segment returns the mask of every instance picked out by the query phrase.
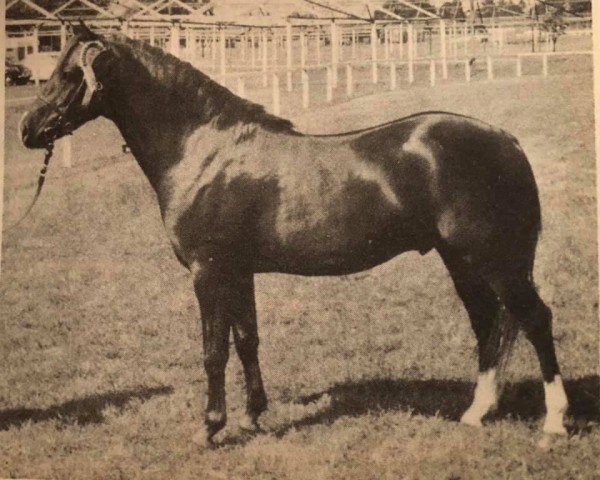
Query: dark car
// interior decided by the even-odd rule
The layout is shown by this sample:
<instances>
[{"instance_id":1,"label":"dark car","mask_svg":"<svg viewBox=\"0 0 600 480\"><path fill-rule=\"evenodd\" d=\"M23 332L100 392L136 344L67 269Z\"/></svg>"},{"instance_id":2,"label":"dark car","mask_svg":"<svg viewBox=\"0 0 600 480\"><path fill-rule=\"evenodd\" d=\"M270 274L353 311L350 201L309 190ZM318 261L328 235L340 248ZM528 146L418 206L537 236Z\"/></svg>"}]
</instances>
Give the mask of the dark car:
<instances>
[{"instance_id":1,"label":"dark car","mask_svg":"<svg viewBox=\"0 0 600 480\"><path fill-rule=\"evenodd\" d=\"M32 74L31 70L23 65L7 60L5 62L5 85L22 85L28 83L30 79Z\"/></svg>"}]
</instances>

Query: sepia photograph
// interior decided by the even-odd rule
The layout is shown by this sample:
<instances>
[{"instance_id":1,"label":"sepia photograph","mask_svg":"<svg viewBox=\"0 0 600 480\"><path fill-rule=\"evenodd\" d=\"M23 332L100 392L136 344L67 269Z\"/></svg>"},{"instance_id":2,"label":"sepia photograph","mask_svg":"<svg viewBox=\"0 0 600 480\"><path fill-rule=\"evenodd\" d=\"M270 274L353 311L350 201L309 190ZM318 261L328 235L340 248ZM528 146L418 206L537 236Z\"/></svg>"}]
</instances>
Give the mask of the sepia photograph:
<instances>
[{"instance_id":1,"label":"sepia photograph","mask_svg":"<svg viewBox=\"0 0 600 480\"><path fill-rule=\"evenodd\" d=\"M600 353L597 164L596 92L600 86L599 4L585 0L2 0L0 16L4 25L0 189L0 479L411 480L600 480Z\"/></svg>"}]
</instances>

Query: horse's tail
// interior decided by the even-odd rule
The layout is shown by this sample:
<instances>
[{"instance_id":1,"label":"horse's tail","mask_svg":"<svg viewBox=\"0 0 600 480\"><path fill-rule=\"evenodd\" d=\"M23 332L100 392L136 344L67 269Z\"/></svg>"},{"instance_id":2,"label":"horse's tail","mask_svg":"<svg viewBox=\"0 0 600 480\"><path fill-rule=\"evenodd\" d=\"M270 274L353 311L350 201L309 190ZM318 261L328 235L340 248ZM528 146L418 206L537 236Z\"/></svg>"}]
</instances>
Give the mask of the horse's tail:
<instances>
[{"instance_id":1,"label":"horse's tail","mask_svg":"<svg viewBox=\"0 0 600 480\"><path fill-rule=\"evenodd\" d=\"M505 370L509 362L514 345L519 332L519 325L517 319L507 311L506 307L502 307L495 317L491 335L496 336L488 344L488 348L495 348L496 352L488 352L489 355L498 359L497 368L497 377L500 382L498 386L502 387L503 383L501 381L504 377Z\"/></svg>"}]
</instances>

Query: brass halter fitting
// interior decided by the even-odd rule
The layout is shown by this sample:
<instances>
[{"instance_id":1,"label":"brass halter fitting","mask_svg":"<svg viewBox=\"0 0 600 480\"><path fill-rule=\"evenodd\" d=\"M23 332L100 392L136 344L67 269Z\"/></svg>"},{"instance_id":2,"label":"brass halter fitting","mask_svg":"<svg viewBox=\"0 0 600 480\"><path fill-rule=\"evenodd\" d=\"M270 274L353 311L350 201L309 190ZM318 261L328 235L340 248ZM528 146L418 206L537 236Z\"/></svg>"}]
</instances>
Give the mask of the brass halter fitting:
<instances>
[{"instance_id":1,"label":"brass halter fitting","mask_svg":"<svg viewBox=\"0 0 600 480\"><path fill-rule=\"evenodd\" d=\"M92 67L93 63L97 56L107 50L101 41L90 41L82 44L79 61L80 66L83 72L84 79L87 87L82 102L82 107L87 107L89 104L94 93L103 89L102 84L97 80ZM92 56L88 56L88 52L92 52Z\"/></svg>"}]
</instances>

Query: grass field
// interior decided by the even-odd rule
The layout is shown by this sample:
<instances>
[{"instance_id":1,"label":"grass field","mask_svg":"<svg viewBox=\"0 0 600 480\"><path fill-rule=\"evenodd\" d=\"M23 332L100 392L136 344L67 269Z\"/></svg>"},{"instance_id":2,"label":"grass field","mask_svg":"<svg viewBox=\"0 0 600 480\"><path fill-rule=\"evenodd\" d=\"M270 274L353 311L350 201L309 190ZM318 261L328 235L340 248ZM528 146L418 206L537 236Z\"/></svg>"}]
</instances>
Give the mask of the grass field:
<instances>
[{"instance_id":1,"label":"grass field","mask_svg":"<svg viewBox=\"0 0 600 480\"><path fill-rule=\"evenodd\" d=\"M587 73L446 85L438 89L414 87L304 112L288 111L298 125L312 132L335 132L372 125L421 110L442 109L476 116L515 133L529 156L539 184L544 220L534 275L542 295L554 311L556 344L570 401L569 422L570 438L557 440L548 451L536 447L544 408L540 372L531 346L520 337L507 373L508 381L498 413L493 415L484 429L477 430L456 422L470 401L476 373L475 340L464 311L437 254L406 254L370 271L346 277L318 278L266 275L256 277L263 374L271 404L261 421L264 433L245 437L236 425L244 409L241 366L233 355L227 370L229 425L217 438L221 448L204 451L190 441L202 421L206 386L202 363L199 316L188 273L179 266L164 235L153 193L132 157L120 151L122 141L113 127L101 119L80 129L73 139L74 166L68 170L55 160L39 205L21 226L5 233L0 290L0 477L92 479L148 478L241 479L599 479L598 459L600 452L597 232L592 90L591 76ZM43 153L26 151L18 143L15 127L23 108L7 109L4 224L14 222L32 195Z\"/></svg>"}]
</instances>

